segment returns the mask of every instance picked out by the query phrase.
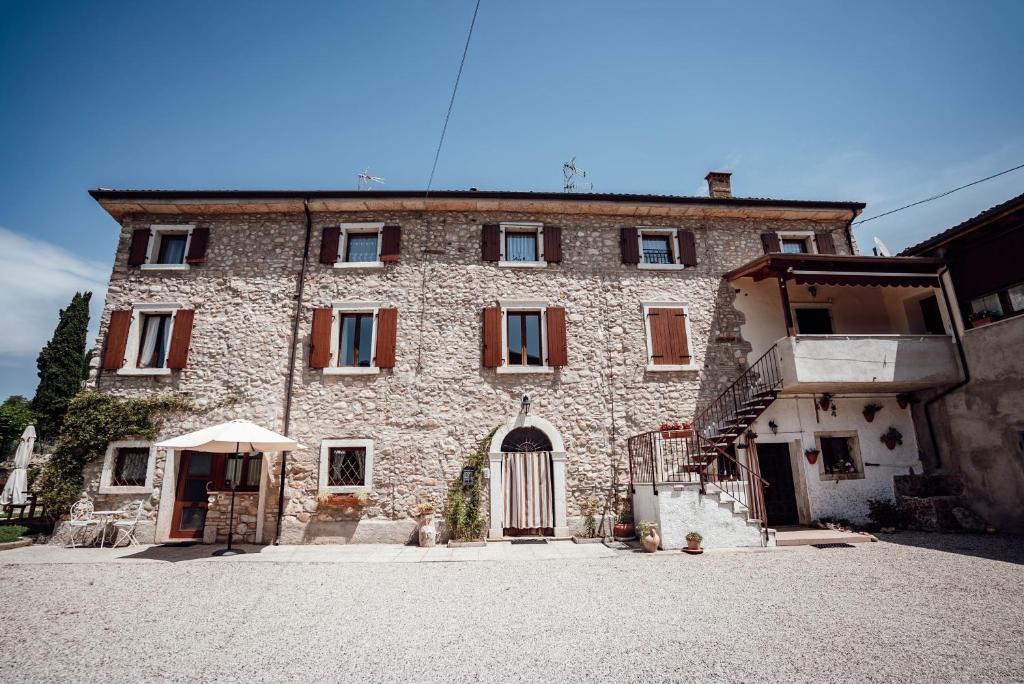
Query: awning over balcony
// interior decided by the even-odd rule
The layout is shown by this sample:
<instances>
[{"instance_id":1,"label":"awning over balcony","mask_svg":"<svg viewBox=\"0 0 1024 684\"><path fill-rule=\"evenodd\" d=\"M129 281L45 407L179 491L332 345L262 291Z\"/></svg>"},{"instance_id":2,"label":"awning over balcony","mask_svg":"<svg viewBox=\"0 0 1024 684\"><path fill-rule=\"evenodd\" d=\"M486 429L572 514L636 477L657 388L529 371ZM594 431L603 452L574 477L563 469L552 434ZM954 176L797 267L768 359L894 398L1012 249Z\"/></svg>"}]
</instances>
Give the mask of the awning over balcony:
<instances>
[{"instance_id":1,"label":"awning over balcony","mask_svg":"<svg viewBox=\"0 0 1024 684\"><path fill-rule=\"evenodd\" d=\"M762 256L724 275L725 279L730 282L746 277L761 280L767 278L780 278L800 284L813 285L939 287L938 272L944 262L940 259L924 257L887 257L773 253Z\"/></svg>"}]
</instances>

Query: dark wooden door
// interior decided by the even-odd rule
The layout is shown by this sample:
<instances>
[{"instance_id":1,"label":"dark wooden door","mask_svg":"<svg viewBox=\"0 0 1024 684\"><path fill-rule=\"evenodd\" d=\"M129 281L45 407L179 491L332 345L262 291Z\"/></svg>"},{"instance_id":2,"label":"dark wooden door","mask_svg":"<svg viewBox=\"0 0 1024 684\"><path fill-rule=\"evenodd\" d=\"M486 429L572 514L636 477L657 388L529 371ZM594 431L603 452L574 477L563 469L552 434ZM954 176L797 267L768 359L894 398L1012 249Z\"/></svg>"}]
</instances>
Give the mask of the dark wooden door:
<instances>
[{"instance_id":1,"label":"dark wooden door","mask_svg":"<svg viewBox=\"0 0 1024 684\"><path fill-rule=\"evenodd\" d=\"M214 455L206 452L183 451L181 455L173 518L170 536L174 538L202 538L208 504L207 486L213 478Z\"/></svg>"},{"instance_id":2,"label":"dark wooden door","mask_svg":"<svg viewBox=\"0 0 1024 684\"><path fill-rule=\"evenodd\" d=\"M765 505L769 526L799 525L799 517L797 509L793 475L788 444L770 443L758 443L756 447L758 460L762 476L770 484L765 490Z\"/></svg>"}]
</instances>

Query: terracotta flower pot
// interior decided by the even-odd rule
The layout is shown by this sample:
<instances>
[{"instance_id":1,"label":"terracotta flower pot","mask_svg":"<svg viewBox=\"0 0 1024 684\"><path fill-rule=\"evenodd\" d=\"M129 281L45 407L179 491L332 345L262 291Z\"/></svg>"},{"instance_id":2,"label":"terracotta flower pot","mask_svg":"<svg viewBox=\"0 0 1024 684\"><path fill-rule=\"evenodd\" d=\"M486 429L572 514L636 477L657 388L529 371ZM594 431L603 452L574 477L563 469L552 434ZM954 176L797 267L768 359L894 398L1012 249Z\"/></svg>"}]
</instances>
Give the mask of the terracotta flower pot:
<instances>
[{"instance_id":1,"label":"terracotta flower pot","mask_svg":"<svg viewBox=\"0 0 1024 684\"><path fill-rule=\"evenodd\" d=\"M687 540L687 548L690 550L696 550L700 548L701 542L696 540Z\"/></svg>"},{"instance_id":2,"label":"terracotta flower pot","mask_svg":"<svg viewBox=\"0 0 1024 684\"><path fill-rule=\"evenodd\" d=\"M614 525L614 537L620 539L632 539L635 535L635 528L633 523L629 523L619 522Z\"/></svg>"},{"instance_id":3,"label":"terracotta flower pot","mask_svg":"<svg viewBox=\"0 0 1024 684\"><path fill-rule=\"evenodd\" d=\"M831 405L831 400L822 398L818 400L819 407L823 411L828 411Z\"/></svg>"},{"instance_id":4,"label":"terracotta flower pot","mask_svg":"<svg viewBox=\"0 0 1024 684\"><path fill-rule=\"evenodd\" d=\"M909 399L901 397L897 397L897 403L901 409L906 409L909 404Z\"/></svg>"},{"instance_id":5,"label":"terracotta flower pot","mask_svg":"<svg viewBox=\"0 0 1024 684\"><path fill-rule=\"evenodd\" d=\"M805 456L810 465L816 464L817 459L820 452L805 452Z\"/></svg>"},{"instance_id":6,"label":"terracotta flower pot","mask_svg":"<svg viewBox=\"0 0 1024 684\"><path fill-rule=\"evenodd\" d=\"M875 412L864 411L862 412L864 417L867 422L873 422L875 416Z\"/></svg>"},{"instance_id":7,"label":"terracotta flower pot","mask_svg":"<svg viewBox=\"0 0 1024 684\"><path fill-rule=\"evenodd\" d=\"M653 531L647 536L641 539L643 550L648 553L652 553L656 552L660 543L660 538L656 530Z\"/></svg>"},{"instance_id":8,"label":"terracotta flower pot","mask_svg":"<svg viewBox=\"0 0 1024 684\"><path fill-rule=\"evenodd\" d=\"M976 318L971 321L973 328L981 327L989 324L993 321L991 317L985 317L983 318Z\"/></svg>"},{"instance_id":9,"label":"terracotta flower pot","mask_svg":"<svg viewBox=\"0 0 1024 684\"><path fill-rule=\"evenodd\" d=\"M897 440L889 438L885 438L883 441L889 450L894 450L897 444Z\"/></svg>"}]
</instances>

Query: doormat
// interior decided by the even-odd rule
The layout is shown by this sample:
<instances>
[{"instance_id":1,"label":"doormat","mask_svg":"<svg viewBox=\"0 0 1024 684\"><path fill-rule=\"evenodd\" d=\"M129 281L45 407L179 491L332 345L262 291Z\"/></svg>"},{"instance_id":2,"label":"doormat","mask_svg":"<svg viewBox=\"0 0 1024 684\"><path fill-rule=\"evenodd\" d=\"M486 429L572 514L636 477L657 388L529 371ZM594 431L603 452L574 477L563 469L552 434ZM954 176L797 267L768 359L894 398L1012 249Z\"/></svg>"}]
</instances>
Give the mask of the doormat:
<instances>
[{"instance_id":1,"label":"doormat","mask_svg":"<svg viewBox=\"0 0 1024 684\"><path fill-rule=\"evenodd\" d=\"M854 548L854 545L846 543L824 543L820 544L812 544L811 546L818 549L848 548Z\"/></svg>"},{"instance_id":2,"label":"doormat","mask_svg":"<svg viewBox=\"0 0 1024 684\"><path fill-rule=\"evenodd\" d=\"M514 539L509 542L513 545L528 544L547 544L547 539Z\"/></svg>"}]
</instances>

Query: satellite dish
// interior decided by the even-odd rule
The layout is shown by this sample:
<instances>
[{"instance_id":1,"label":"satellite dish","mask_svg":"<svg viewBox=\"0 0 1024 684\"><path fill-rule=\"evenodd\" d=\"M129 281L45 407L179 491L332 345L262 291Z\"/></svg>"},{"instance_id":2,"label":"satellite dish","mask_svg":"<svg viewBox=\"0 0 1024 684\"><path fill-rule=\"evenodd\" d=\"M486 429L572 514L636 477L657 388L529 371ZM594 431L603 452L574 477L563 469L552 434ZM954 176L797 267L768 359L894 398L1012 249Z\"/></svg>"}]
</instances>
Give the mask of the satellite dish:
<instances>
[{"instance_id":1,"label":"satellite dish","mask_svg":"<svg viewBox=\"0 0 1024 684\"><path fill-rule=\"evenodd\" d=\"M875 246L873 250L875 256L880 256L887 257L891 256L891 252L883 242L877 237L873 237Z\"/></svg>"}]
</instances>

